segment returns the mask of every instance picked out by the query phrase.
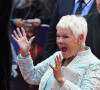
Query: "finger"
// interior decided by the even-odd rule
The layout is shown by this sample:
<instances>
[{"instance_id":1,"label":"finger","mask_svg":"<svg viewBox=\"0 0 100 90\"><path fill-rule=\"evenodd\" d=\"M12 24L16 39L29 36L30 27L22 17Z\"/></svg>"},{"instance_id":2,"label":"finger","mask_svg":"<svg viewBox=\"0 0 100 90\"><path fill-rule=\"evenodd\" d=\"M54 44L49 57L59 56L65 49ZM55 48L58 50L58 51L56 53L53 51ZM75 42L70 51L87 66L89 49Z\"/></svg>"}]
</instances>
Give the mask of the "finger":
<instances>
[{"instance_id":1,"label":"finger","mask_svg":"<svg viewBox=\"0 0 100 90\"><path fill-rule=\"evenodd\" d=\"M57 61L55 57L54 61L55 59L55 68L57 68Z\"/></svg>"},{"instance_id":2,"label":"finger","mask_svg":"<svg viewBox=\"0 0 100 90\"><path fill-rule=\"evenodd\" d=\"M57 60L57 68L58 70L61 66L61 58L58 56L56 56Z\"/></svg>"},{"instance_id":3,"label":"finger","mask_svg":"<svg viewBox=\"0 0 100 90\"><path fill-rule=\"evenodd\" d=\"M62 62L62 58L60 54L59 53L60 64Z\"/></svg>"},{"instance_id":4,"label":"finger","mask_svg":"<svg viewBox=\"0 0 100 90\"><path fill-rule=\"evenodd\" d=\"M17 28L17 31L20 38L22 37L22 36L21 32L19 28Z\"/></svg>"},{"instance_id":5,"label":"finger","mask_svg":"<svg viewBox=\"0 0 100 90\"><path fill-rule=\"evenodd\" d=\"M56 70L50 63L49 66L53 69L54 73Z\"/></svg>"},{"instance_id":6,"label":"finger","mask_svg":"<svg viewBox=\"0 0 100 90\"><path fill-rule=\"evenodd\" d=\"M59 65L61 64L61 57L59 56L57 56L57 60ZM60 55L60 54L59 53L59 55Z\"/></svg>"},{"instance_id":7,"label":"finger","mask_svg":"<svg viewBox=\"0 0 100 90\"><path fill-rule=\"evenodd\" d=\"M24 38L26 35L25 30L22 26L21 28Z\"/></svg>"},{"instance_id":8,"label":"finger","mask_svg":"<svg viewBox=\"0 0 100 90\"><path fill-rule=\"evenodd\" d=\"M17 40L13 34L11 34L12 38L16 41L14 42L17 42Z\"/></svg>"},{"instance_id":9,"label":"finger","mask_svg":"<svg viewBox=\"0 0 100 90\"><path fill-rule=\"evenodd\" d=\"M29 43L33 43L32 42L35 37L36 36L34 36L30 38Z\"/></svg>"},{"instance_id":10,"label":"finger","mask_svg":"<svg viewBox=\"0 0 100 90\"><path fill-rule=\"evenodd\" d=\"M57 67L59 64L59 60L58 56L56 56L57 62Z\"/></svg>"},{"instance_id":11,"label":"finger","mask_svg":"<svg viewBox=\"0 0 100 90\"><path fill-rule=\"evenodd\" d=\"M16 32L15 30L13 31L15 36L18 41L19 37Z\"/></svg>"}]
</instances>

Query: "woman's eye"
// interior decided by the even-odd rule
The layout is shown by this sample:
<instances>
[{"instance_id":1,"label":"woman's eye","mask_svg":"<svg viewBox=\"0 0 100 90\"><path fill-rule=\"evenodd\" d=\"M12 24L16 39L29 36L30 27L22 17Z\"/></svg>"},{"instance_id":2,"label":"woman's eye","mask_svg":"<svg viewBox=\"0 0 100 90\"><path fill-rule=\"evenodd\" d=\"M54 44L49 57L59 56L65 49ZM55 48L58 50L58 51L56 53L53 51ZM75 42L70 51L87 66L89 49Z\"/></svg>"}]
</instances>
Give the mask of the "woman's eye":
<instances>
[{"instance_id":1,"label":"woman's eye","mask_svg":"<svg viewBox=\"0 0 100 90\"><path fill-rule=\"evenodd\" d=\"M68 36L64 36L63 38L68 38Z\"/></svg>"}]
</instances>

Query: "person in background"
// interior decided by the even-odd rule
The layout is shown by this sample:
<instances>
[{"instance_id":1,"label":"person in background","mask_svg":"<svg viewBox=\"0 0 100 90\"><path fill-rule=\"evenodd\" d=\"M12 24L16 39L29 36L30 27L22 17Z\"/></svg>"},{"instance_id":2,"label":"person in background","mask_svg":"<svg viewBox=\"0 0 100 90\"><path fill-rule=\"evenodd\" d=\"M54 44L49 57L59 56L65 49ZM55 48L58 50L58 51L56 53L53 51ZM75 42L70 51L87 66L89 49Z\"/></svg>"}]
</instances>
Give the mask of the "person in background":
<instances>
[{"instance_id":1,"label":"person in background","mask_svg":"<svg viewBox=\"0 0 100 90\"><path fill-rule=\"evenodd\" d=\"M45 17L45 23L49 25L50 25L50 24L53 14L56 2L58 1L56 0L45 0L45 7L44 11Z\"/></svg>"},{"instance_id":2,"label":"person in background","mask_svg":"<svg viewBox=\"0 0 100 90\"><path fill-rule=\"evenodd\" d=\"M27 7L31 6L31 4L35 1L33 0L12 0L12 5L10 18L10 22L14 21L12 19L13 13L15 9L23 9Z\"/></svg>"},{"instance_id":3,"label":"person in background","mask_svg":"<svg viewBox=\"0 0 100 90\"><path fill-rule=\"evenodd\" d=\"M100 0L96 0L97 8L98 11L95 12L85 16L86 19L88 24L88 33L86 43L89 47L90 46L92 51L96 56L97 57L100 59L100 39L99 41L100 37Z\"/></svg>"},{"instance_id":4,"label":"person in background","mask_svg":"<svg viewBox=\"0 0 100 90\"><path fill-rule=\"evenodd\" d=\"M75 14L79 14L83 16L91 13L97 11L96 5L96 1L94 0L83 0L81 8L77 8L80 6L80 1L82 0L57 0L55 7L55 9L53 13L53 16L51 21L50 26L48 30L47 37L45 41L45 44L43 54L43 60L47 58L57 51L59 50L59 49L56 43L56 25L61 17L65 15ZM92 48L94 46L90 45L88 45ZM91 43L91 40L90 41ZM93 52L94 54L94 51Z\"/></svg>"},{"instance_id":5,"label":"person in background","mask_svg":"<svg viewBox=\"0 0 100 90\"><path fill-rule=\"evenodd\" d=\"M21 9L29 6L35 1L33 0L12 0L12 13L14 9L19 8Z\"/></svg>"},{"instance_id":6,"label":"person in background","mask_svg":"<svg viewBox=\"0 0 100 90\"><path fill-rule=\"evenodd\" d=\"M15 25L17 27L22 27L26 22L31 24L35 27L37 27L42 23L44 23L44 0L34 0L34 2L29 6L25 8L21 9L15 9L12 16L13 19L12 22L13 27ZM30 20L27 20L28 19ZM28 21L25 21L26 20Z\"/></svg>"},{"instance_id":7,"label":"person in background","mask_svg":"<svg viewBox=\"0 0 100 90\"><path fill-rule=\"evenodd\" d=\"M91 51L90 47L86 46L85 43L86 38L88 29L87 28L87 23L85 19L81 16L71 15L65 15L67 16L63 16L57 24L56 29L57 27L57 36L56 41L58 46L59 46L60 49L61 50L56 52L48 58L42 62L34 66L33 62L35 61L31 59L30 52L29 52L31 45L32 42L35 37L34 36L28 40L27 39L26 34L23 27L22 29L21 27L22 33L17 27L17 32L15 31L14 30L14 35L12 34L13 39L14 39L19 46L20 48L21 53L17 56L19 66L24 79L27 83L34 85L39 85L39 90L81 90L98 90L100 82L100 61Z\"/></svg>"}]
</instances>

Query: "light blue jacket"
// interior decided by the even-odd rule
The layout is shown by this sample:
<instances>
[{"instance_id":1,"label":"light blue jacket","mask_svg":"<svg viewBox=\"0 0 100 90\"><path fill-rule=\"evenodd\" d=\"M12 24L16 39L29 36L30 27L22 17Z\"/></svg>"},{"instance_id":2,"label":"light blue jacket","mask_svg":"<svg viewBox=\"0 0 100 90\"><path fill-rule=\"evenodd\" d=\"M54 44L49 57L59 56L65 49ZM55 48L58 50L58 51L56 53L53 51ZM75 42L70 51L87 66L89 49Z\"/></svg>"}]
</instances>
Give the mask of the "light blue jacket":
<instances>
[{"instance_id":1,"label":"light blue jacket","mask_svg":"<svg viewBox=\"0 0 100 90\"><path fill-rule=\"evenodd\" d=\"M59 88L61 89L59 90L100 90L100 62L99 59L96 58L91 52L90 48L88 47L86 47L86 50L78 53L76 57L71 61L67 67L71 69L72 70L74 70L69 72L73 73L73 71L77 73L78 75L78 77L71 76L70 78L72 77L76 80L77 78L77 80L74 84L73 81L75 80L72 81L71 82L69 78L65 78L67 79L63 86ZM46 83L49 77L53 72L49 65L50 64L54 65L55 64L54 59L56 56L57 55L61 54L61 51L59 51L55 53L47 59L42 62L36 66L33 65L33 62L30 56L26 57L27 58L22 58L20 54L18 57L16 58L18 58L18 62L21 72L23 76L24 80L30 84L39 84L39 90L44 90ZM66 71L65 74L67 77ZM56 87L55 85L54 87ZM97 89L98 87L99 89ZM51 87L52 89L52 86Z\"/></svg>"}]
</instances>

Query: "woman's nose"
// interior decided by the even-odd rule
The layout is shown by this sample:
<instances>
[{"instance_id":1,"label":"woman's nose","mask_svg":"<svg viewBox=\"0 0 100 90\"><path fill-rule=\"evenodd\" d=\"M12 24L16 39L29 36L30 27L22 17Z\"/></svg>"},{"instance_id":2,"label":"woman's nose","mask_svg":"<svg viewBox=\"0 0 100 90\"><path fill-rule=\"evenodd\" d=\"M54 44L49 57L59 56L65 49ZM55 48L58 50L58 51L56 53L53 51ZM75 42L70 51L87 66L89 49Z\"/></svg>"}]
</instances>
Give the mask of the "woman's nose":
<instances>
[{"instance_id":1,"label":"woman's nose","mask_svg":"<svg viewBox=\"0 0 100 90\"><path fill-rule=\"evenodd\" d=\"M57 41L60 43L64 42L63 41L62 37L59 37Z\"/></svg>"}]
</instances>

